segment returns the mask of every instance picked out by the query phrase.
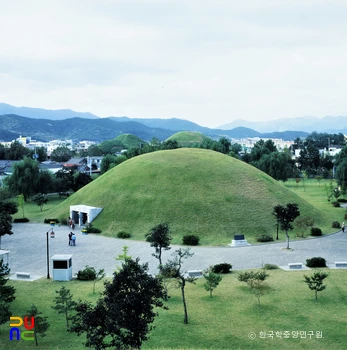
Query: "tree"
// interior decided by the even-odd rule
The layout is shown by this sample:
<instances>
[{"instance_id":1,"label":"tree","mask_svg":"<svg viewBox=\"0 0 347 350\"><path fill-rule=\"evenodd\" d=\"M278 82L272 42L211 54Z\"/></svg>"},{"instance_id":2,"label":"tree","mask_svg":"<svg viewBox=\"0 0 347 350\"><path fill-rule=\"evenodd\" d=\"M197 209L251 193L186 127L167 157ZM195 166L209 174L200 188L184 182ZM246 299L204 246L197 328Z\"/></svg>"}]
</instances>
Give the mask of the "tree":
<instances>
[{"instance_id":1,"label":"tree","mask_svg":"<svg viewBox=\"0 0 347 350\"><path fill-rule=\"evenodd\" d=\"M61 162L65 162L69 160L72 156L72 153L69 148L68 148L64 146L63 147L59 147L54 150L51 155L51 159L52 161Z\"/></svg>"},{"instance_id":2,"label":"tree","mask_svg":"<svg viewBox=\"0 0 347 350\"><path fill-rule=\"evenodd\" d=\"M93 180L90 175L82 172L78 172L78 171L74 173L73 177L74 181L72 185L72 189L76 192L80 189L88 184L93 181Z\"/></svg>"},{"instance_id":3,"label":"tree","mask_svg":"<svg viewBox=\"0 0 347 350\"><path fill-rule=\"evenodd\" d=\"M37 336L39 333L41 337L44 337L46 332L50 325L47 320L47 316L41 316L43 312L39 312L36 306L33 304L30 309L26 312L26 316L29 318L34 317L34 329L33 327L35 342L36 342L36 346L38 346L38 340Z\"/></svg>"},{"instance_id":4,"label":"tree","mask_svg":"<svg viewBox=\"0 0 347 350\"><path fill-rule=\"evenodd\" d=\"M24 195L22 194L18 194L20 195L17 195L18 206L20 206L22 210L23 219L25 217L24 214L24 203L25 205Z\"/></svg>"},{"instance_id":5,"label":"tree","mask_svg":"<svg viewBox=\"0 0 347 350\"><path fill-rule=\"evenodd\" d=\"M14 293L15 295L15 288L12 286L7 286L8 278L6 278L10 271L8 267L8 265L3 263L3 260L0 260L0 325L6 323L9 319L9 318L12 314L10 310L10 304L15 298Z\"/></svg>"},{"instance_id":6,"label":"tree","mask_svg":"<svg viewBox=\"0 0 347 350\"><path fill-rule=\"evenodd\" d=\"M161 269L162 265L162 250L169 250L171 249L170 244L172 237L169 232L169 227L167 223L161 223L151 229L150 232L145 235L147 241L150 242L151 247L155 247L155 253L151 254L153 256L159 260L159 269Z\"/></svg>"},{"instance_id":7,"label":"tree","mask_svg":"<svg viewBox=\"0 0 347 350\"><path fill-rule=\"evenodd\" d=\"M45 205L48 201L48 197L41 193L40 194L36 194L33 199L33 200L40 208L41 213L42 211L44 203Z\"/></svg>"},{"instance_id":8,"label":"tree","mask_svg":"<svg viewBox=\"0 0 347 350\"><path fill-rule=\"evenodd\" d=\"M95 294L95 286L96 282L97 282L103 279L106 275L105 271L104 269L100 269L95 275L95 279L93 281L93 294Z\"/></svg>"},{"instance_id":9,"label":"tree","mask_svg":"<svg viewBox=\"0 0 347 350\"><path fill-rule=\"evenodd\" d=\"M69 330L69 322L72 318L70 314L75 308L76 304L76 302L72 300L72 296L69 289L66 289L64 285L60 290L55 292L59 295L54 298L55 304L55 305L51 307L59 313L59 314L63 314L65 315L67 330Z\"/></svg>"},{"instance_id":10,"label":"tree","mask_svg":"<svg viewBox=\"0 0 347 350\"><path fill-rule=\"evenodd\" d=\"M7 177L5 180L11 192L16 195L19 194L23 194L25 201L31 196L38 192L39 180L39 174L40 172L38 162L27 157L26 156L23 160L18 162L13 165L13 170L12 175Z\"/></svg>"},{"instance_id":11,"label":"tree","mask_svg":"<svg viewBox=\"0 0 347 350\"><path fill-rule=\"evenodd\" d=\"M17 141L15 141L11 143L10 148L5 151L6 153L6 159L11 160L20 160L29 155L30 152L29 149L24 146L19 142Z\"/></svg>"},{"instance_id":12,"label":"tree","mask_svg":"<svg viewBox=\"0 0 347 350\"><path fill-rule=\"evenodd\" d=\"M304 217L299 217L295 220L294 224L295 222L296 227L298 227L301 232L301 237L304 237L304 232L302 232L308 229L308 228L312 228L314 224L314 220L312 217L306 216L302 216ZM297 236L299 235L298 233Z\"/></svg>"},{"instance_id":13,"label":"tree","mask_svg":"<svg viewBox=\"0 0 347 350\"><path fill-rule=\"evenodd\" d=\"M289 203L285 207L281 205L277 205L273 208L273 212L272 213L276 218L277 221L280 225L281 230L285 231L287 239L287 244L286 249L289 249L289 238L288 231L293 229L292 223L299 215L300 217L300 212L297 204Z\"/></svg>"},{"instance_id":14,"label":"tree","mask_svg":"<svg viewBox=\"0 0 347 350\"><path fill-rule=\"evenodd\" d=\"M127 260L133 258L127 254L129 249L129 247L125 245L122 247L123 253L124 254L119 254L115 259L118 261L122 261L123 263ZM122 269L118 267L117 266L117 271L119 271Z\"/></svg>"},{"instance_id":15,"label":"tree","mask_svg":"<svg viewBox=\"0 0 347 350\"><path fill-rule=\"evenodd\" d=\"M114 274L113 281L105 281L105 290L95 306L87 302L79 301L76 307L76 314L73 318L73 324L70 331L79 334L86 333L86 346L98 349L103 349L111 347L118 349L140 349L142 342L148 339L148 334L153 328L152 324L157 314L156 308L163 308L164 306L162 299L164 296L163 288L159 279L148 274L148 264L139 264L139 258L135 260L127 259L123 262L122 269Z\"/></svg>"},{"instance_id":16,"label":"tree","mask_svg":"<svg viewBox=\"0 0 347 350\"><path fill-rule=\"evenodd\" d=\"M327 286L323 285L323 282L326 277L328 277L328 273L323 272L319 271L315 271L313 275L311 276L304 275L304 282L307 283L307 284L310 289L315 291L315 298L317 301L318 297L318 292L323 291L326 287Z\"/></svg>"},{"instance_id":17,"label":"tree","mask_svg":"<svg viewBox=\"0 0 347 350\"><path fill-rule=\"evenodd\" d=\"M186 282L194 283L195 278L189 277L182 273L181 269L182 267L183 260L193 256L193 253L190 253L190 248L186 248L184 249L180 248L173 253L174 259L167 262L164 266L162 270L163 275L172 277L177 279L178 285L181 290L182 299L184 310L184 324L188 324L188 317L187 306L185 296L185 290Z\"/></svg>"},{"instance_id":18,"label":"tree","mask_svg":"<svg viewBox=\"0 0 347 350\"><path fill-rule=\"evenodd\" d=\"M264 271L256 271L258 272L250 271L246 271L238 274L238 277L237 277L239 281L247 283L250 288L254 293L256 297L258 300L258 304L260 304L260 300L261 296L265 294L268 291L266 287L263 283L265 280L269 275Z\"/></svg>"},{"instance_id":19,"label":"tree","mask_svg":"<svg viewBox=\"0 0 347 350\"><path fill-rule=\"evenodd\" d=\"M203 276L205 279L206 280L204 286L205 290L210 292L210 296L212 299L212 293L214 289L218 286L222 279L222 275L220 274L214 273L212 270L212 268L208 268L203 274Z\"/></svg>"},{"instance_id":20,"label":"tree","mask_svg":"<svg viewBox=\"0 0 347 350\"><path fill-rule=\"evenodd\" d=\"M12 229L12 217L11 215L15 214L18 210L17 205L16 203L8 201L0 201L0 250L1 248L1 238L6 234L12 235L13 234Z\"/></svg>"}]
</instances>

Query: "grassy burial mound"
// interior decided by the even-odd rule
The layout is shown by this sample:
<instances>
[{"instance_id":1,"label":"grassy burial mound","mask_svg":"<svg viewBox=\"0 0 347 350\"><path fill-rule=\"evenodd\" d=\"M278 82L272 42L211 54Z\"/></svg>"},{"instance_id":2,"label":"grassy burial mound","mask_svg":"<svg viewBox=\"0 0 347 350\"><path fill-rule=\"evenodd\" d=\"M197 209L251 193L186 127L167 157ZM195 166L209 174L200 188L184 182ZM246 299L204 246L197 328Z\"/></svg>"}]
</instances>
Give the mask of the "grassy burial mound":
<instances>
[{"instance_id":1,"label":"grassy burial mound","mask_svg":"<svg viewBox=\"0 0 347 350\"><path fill-rule=\"evenodd\" d=\"M178 145L182 147L189 147L195 144L199 144L203 142L205 140L210 138L201 133L197 132L181 131L183 132L180 132L176 133L167 139L166 141L170 140L175 141L173 140L177 141Z\"/></svg>"},{"instance_id":2,"label":"grassy burial mound","mask_svg":"<svg viewBox=\"0 0 347 350\"><path fill-rule=\"evenodd\" d=\"M275 234L275 220L271 212L276 204L297 203L303 215L309 215L318 220L326 220L324 213L318 210L266 174L251 166L234 158L213 151L200 149L177 149L156 152L142 155L128 160L109 171L71 196L54 209L55 217L64 217L68 215L70 205L83 204L105 208L93 222L95 227L102 229L104 235L115 236L120 231L130 232L134 238L142 240L149 229L162 222L168 222L174 237L173 243L181 243L183 235L192 234L200 235L200 244L228 244L236 233L243 234L252 243L258 234Z\"/></svg>"},{"instance_id":3,"label":"grassy burial mound","mask_svg":"<svg viewBox=\"0 0 347 350\"><path fill-rule=\"evenodd\" d=\"M146 143L138 137L132 134L122 134L118 136L114 139L120 142L128 149L140 147L140 145Z\"/></svg>"}]
</instances>

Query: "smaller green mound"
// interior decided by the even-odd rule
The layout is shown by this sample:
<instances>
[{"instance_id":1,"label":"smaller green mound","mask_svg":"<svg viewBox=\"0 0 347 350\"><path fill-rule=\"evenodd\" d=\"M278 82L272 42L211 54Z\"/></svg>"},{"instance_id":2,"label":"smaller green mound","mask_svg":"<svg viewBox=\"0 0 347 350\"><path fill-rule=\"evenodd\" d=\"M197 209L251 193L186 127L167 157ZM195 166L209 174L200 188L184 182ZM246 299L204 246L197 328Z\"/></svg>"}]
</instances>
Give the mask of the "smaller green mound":
<instances>
[{"instance_id":1,"label":"smaller green mound","mask_svg":"<svg viewBox=\"0 0 347 350\"><path fill-rule=\"evenodd\" d=\"M140 147L141 144L144 144L144 141L138 137L132 134L121 134L115 138L115 140L121 142L127 149L136 148Z\"/></svg>"},{"instance_id":2,"label":"smaller green mound","mask_svg":"<svg viewBox=\"0 0 347 350\"><path fill-rule=\"evenodd\" d=\"M177 141L178 145L181 147L190 147L194 145L195 144L199 144L206 140L211 140L210 138L199 132L180 131L182 132L180 132L176 133L170 137L165 141L167 141L171 140L172 141Z\"/></svg>"}]
</instances>

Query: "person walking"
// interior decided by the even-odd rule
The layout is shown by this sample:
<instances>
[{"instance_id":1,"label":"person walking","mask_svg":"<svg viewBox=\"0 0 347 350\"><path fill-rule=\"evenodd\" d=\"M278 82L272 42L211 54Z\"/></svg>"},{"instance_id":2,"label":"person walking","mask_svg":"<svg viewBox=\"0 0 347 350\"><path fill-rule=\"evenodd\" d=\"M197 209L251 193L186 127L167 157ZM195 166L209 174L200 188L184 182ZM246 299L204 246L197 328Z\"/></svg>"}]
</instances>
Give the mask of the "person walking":
<instances>
[{"instance_id":1,"label":"person walking","mask_svg":"<svg viewBox=\"0 0 347 350\"><path fill-rule=\"evenodd\" d=\"M69 246L73 245L72 244L72 237L73 233L71 232L68 234L69 238Z\"/></svg>"},{"instance_id":2,"label":"person walking","mask_svg":"<svg viewBox=\"0 0 347 350\"><path fill-rule=\"evenodd\" d=\"M72 234L72 238L71 236L72 244L74 247L76 244L76 236L73 232Z\"/></svg>"},{"instance_id":3,"label":"person walking","mask_svg":"<svg viewBox=\"0 0 347 350\"><path fill-rule=\"evenodd\" d=\"M342 230L343 233L345 230L345 223L343 222L341 226Z\"/></svg>"}]
</instances>

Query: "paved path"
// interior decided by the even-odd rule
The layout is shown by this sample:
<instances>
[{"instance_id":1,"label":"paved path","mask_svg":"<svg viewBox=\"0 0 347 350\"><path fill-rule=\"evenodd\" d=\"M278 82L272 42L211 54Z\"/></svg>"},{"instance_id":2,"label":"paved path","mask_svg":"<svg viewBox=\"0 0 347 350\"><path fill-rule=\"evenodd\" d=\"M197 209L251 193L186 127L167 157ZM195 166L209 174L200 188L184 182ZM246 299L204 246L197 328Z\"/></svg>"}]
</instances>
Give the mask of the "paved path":
<instances>
[{"instance_id":1,"label":"paved path","mask_svg":"<svg viewBox=\"0 0 347 350\"><path fill-rule=\"evenodd\" d=\"M232 264L234 270L253 268L260 268L262 264L269 263L284 266L292 262L300 262L305 263L307 258L311 258L315 256L320 256L326 259L328 264L337 261L347 261L347 232L344 233L340 232L322 237L300 241L291 241L290 246L294 251L282 250L286 243L273 243L240 247L192 247L193 257L186 260L183 266L184 270L204 269L213 264L224 262ZM84 268L87 264L98 269L104 268L107 276L111 276L116 267L120 262L116 261L115 257L122 253L123 244L129 246L129 254L134 258L139 257L141 262L148 262L150 273L157 273L158 261L152 255L154 249L146 242L110 238L94 234L82 235L76 228L77 241L74 247L68 245L68 235L70 231L67 226L54 227L55 239L49 238L49 244L50 258L55 254L72 254L73 274ZM13 227L13 236L6 235L2 237L2 249L10 251L10 261L11 273L19 272L29 272L38 276L47 276L46 233L50 229L50 225L30 223L24 224L15 223ZM174 245L171 250L163 253L164 260L171 258L171 252L179 247Z\"/></svg>"}]
</instances>

